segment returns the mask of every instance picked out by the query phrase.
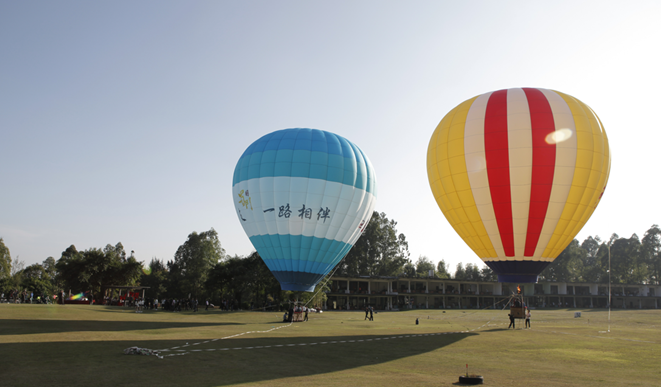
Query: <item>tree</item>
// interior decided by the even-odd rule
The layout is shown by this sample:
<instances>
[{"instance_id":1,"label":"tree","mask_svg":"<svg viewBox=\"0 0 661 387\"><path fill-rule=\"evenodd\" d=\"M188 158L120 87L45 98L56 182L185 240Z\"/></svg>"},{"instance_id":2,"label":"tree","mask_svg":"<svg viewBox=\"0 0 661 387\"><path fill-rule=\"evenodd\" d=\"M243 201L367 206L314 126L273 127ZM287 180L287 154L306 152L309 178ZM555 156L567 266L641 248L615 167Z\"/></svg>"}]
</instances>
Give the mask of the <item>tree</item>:
<instances>
[{"instance_id":1,"label":"tree","mask_svg":"<svg viewBox=\"0 0 661 387\"><path fill-rule=\"evenodd\" d=\"M648 283L649 273L647 263L642 253L642 243L636 234L633 234L629 240L628 253L633 265L630 276L627 279L627 283L643 284Z\"/></svg>"},{"instance_id":2,"label":"tree","mask_svg":"<svg viewBox=\"0 0 661 387\"><path fill-rule=\"evenodd\" d=\"M485 265L480 271L480 277L482 281L486 281L493 282L498 280L497 276L493 270L489 267Z\"/></svg>"},{"instance_id":3,"label":"tree","mask_svg":"<svg viewBox=\"0 0 661 387\"><path fill-rule=\"evenodd\" d=\"M9 250L5 244L2 238L0 238L0 291L8 291L10 288L11 290L10 281L12 273L12 259Z\"/></svg>"},{"instance_id":4,"label":"tree","mask_svg":"<svg viewBox=\"0 0 661 387\"><path fill-rule=\"evenodd\" d=\"M450 279L451 276L447 270L447 265L444 259L441 259L438 263L437 265L436 276L441 279Z\"/></svg>"},{"instance_id":5,"label":"tree","mask_svg":"<svg viewBox=\"0 0 661 387\"><path fill-rule=\"evenodd\" d=\"M407 277L411 278L416 277L416 268L414 264L410 262L407 262L404 266L402 274Z\"/></svg>"},{"instance_id":6,"label":"tree","mask_svg":"<svg viewBox=\"0 0 661 387\"><path fill-rule=\"evenodd\" d=\"M326 293L330 291L329 278L327 275L320 283L316 285L313 292L301 292L303 293L299 300L306 305L310 306L308 307L321 308L326 303L327 297Z\"/></svg>"},{"instance_id":7,"label":"tree","mask_svg":"<svg viewBox=\"0 0 661 387\"><path fill-rule=\"evenodd\" d=\"M573 282L580 281L581 263L583 262L586 251L580 247L578 240L574 239L569 244L558 256L555 260L543 270L539 277L540 280L549 281L554 281Z\"/></svg>"},{"instance_id":8,"label":"tree","mask_svg":"<svg viewBox=\"0 0 661 387\"><path fill-rule=\"evenodd\" d=\"M464 279L470 281L478 281L482 280L478 266L472 263L469 263L466 265Z\"/></svg>"},{"instance_id":9,"label":"tree","mask_svg":"<svg viewBox=\"0 0 661 387\"><path fill-rule=\"evenodd\" d=\"M108 244L103 250L97 249L88 249L83 253L83 257L86 267L86 282L93 295L97 295L100 297L94 297L100 300L108 286L116 285L132 285L136 284L142 271L142 264L136 260L133 256L127 258L122 244L118 243L114 246Z\"/></svg>"},{"instance_id":10,"label":"tree","mask_svg":"<svg viewBox=\"0 0 661 387\"><path fill-rule=\"evenodd\" d=\"M282 299L280 285L256 251L247 257L234 256L217 263L210 271L206 285L207 289L222 293L221 297L231 302L235 302L237 307L247 307L251 304L258 307L270 302L279 303Z\"/></svg>"},{"instance_id":11,"label":"tree","mask_svg":"<svg viewBox=\"0 0 661 387\"><path fill-rule=\"evenodd\" d=\"M11 262L11 269L10 276L6 284L10 289L19 290L22 288L23 282L23 271L25 267L25 262L19 259L19 256L16 256Z\"/></svg>"},{"instance_id":12,"label":"tree","mask_svg":"<svg viewBox=\"0 0 661 387\"><path fill-rule=\"evenodd\" d=\"M465 280L466 278L466 273L461 262L459 262L456 267L455 274L454 273L453 279L460 280Z\"/></svg>"},{"instance_id":13,"label":"tree","mask_svg":"<svg viewBox=\"0 0 661 387\"><path fill-rule=\"evenodd\" d=\"M67 287L70 289L81 290L86 287L84 284L85 280L84 279L85 264L83 260L83 254L77 251L75 246L71 245L61 254L61 258L56 263L56 267L58 279L59 279L64 287L62 290Z\"/></svg>"},{"instance_id":14,"label":"tree","mask_svg":"<svg viewBox=\"0 0 661 387\"><path fill-rule=\"evenodd\" d=\"M55 266L64 285L75 292L90 292L92 297L101 300L107 287L115 285L134 285L140 277L142 266L133 256L127 258L122 244L118 243L114 246L109 244L103 249L91 248L81 253L72 245L64 251Z\"/></svg>"},{"instance_id":15,"label":"tree","mask_svg":"<svg viewBox=\"0 0 661 387\"><path fill-rule=\"evenodd\" d=\"M4 279L8 279L11 275L11 271L12 259L9 250L5 244L2 238L0 238L0 281Z\"/></svg>"},{"instance_id":16,"label":"tree","mask_svg":"<svg viewBox=\"0 0 661 387\"><path fill-rule=\"evenodd\" d=\"M585 251L585 255L583 256L582 269L579 277L586 282L600 282L606 274L606 269L602 264L599 253L602 242L598 236L594 238L590 236L581 243L581 248Z\"/></svg>"},{"instance_id":17,"label":"tree","mask_svg":"<svg viewBox=\"0 0 661 387\"><path fill-rule=\"evenodd\" d=\"M57 274L56 266L56 262L54 258L50 256L44 260L41 265L42 265L50 277L54 278Z\"/></svg>"},{"instance_id":18,"label":"tree","mask_svg":"<svg viewBox=\"0 0 661 387\"><path fill-rule=\"evenodd\" d=\"M640 252L641 252L641 260L646 263L648 270L648 283L657 285L661 283L661 230L658 225L654 224L644 235L642 240Z\"/></svg>"},{"instance_id":19,"label":"tree","mask_svg":"<svg viewBox=\"0 0 661 387\"><path fill-rule=\"evenodd\" d=\"M143 286L149 287L145 292L145 298L160 298L165 295L167 291L168 271L165 265L155 257L153 257L149 265L149 269L141 274L140 281L140 285Z\"/></svg>"},{"instance_id":20,"label":"tree","mask_svg":"<svg viewBox=\"0 0 661 387\"><path fill-rule=\"evenodd\" d=\"M41 265L42 265L46 273L50 279L51 285L51 294L54 294L57 290L62 288L62 284L59 280L59 277L56 266L56 260L52 257L48 257L43 261Z\"/></svg>"},{"instance_id":21,"label":"tree","mask_svg":"<svg viewBox=\"0 0 661 387\"><path fill-rule=\"evenodd\" d=\"M180 246L175 254L173 264L169 266L170 272L178 286L176 290L182 291L184 295L190 294L194 297L200 297L210 269L220 261L225 256L225 252L219 241L217 232L213 229L199 234L195 231L189 235L187 240L184 244Z\"/></svg>"},{"instance_id":22,"label":"tree","mask_svg":"<svg viewBox=\"0 0 661 387\"><path fill-rule=\"evenodd\" d=\"M396 221L388 219L385 213L379 213L375 211L370 221L357 241L342 262L339 270L342 275L349 276L363 275L376 276L390 276L400 274L405 264L410 262L409 258L408 243L404 234L397 234Z\"/></svg>"},{"instance_id":23,"label":"tree","mask_svg":"<svg viewBox=\"0 0 661 387\"><path fill-rule=\"evenodd\" d=\"M647 276L647 272L640 258L640 241L635 233L629 238L617 238L617 234L613 234L615 238L611 238L612 243L610 248L611 262L611 278L614 283L641 283Z\"/></svg>"},{"instance_id":24,"label":"tree","mask_svg":"<svg viewBox=\"0 0 661 387\"><path fill-rule=\"evenodd\" d=\"M53 279L45 268L40 264L34 264L25 268L22 273L22 287L34 293L35 297L39 295L49 296L55 293L54 284Z\"/></svg>"},{"instance_id":25,"label":"tree","mask_svg":"<svg viewBox=\"0 0 661 387\"><path fill-rule=\"evenodd\" d=\"M418 276L424 277L428 276L429 272L434 272L434 267L433 262L432 262L425 256L420 256L417 261L415 270Z\"/></svg>"}]
</instances>

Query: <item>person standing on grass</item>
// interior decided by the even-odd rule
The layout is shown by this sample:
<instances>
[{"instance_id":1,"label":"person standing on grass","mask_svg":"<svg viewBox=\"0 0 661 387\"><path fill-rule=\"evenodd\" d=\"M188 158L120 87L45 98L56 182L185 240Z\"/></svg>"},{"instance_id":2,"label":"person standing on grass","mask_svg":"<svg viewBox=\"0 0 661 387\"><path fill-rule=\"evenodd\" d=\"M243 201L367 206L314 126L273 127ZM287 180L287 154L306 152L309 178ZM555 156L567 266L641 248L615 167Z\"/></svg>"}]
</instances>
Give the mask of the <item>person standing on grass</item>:
<instances>
[{"instance_id":1,"label":"person standing on grass","mask_svg":"<svg viewBox=\"0 0 661 387\"><path fill-rule=\"evenodd\" d=\"M515 319L513 315L512 314L508 314L510 320L510 324L508 328L508 330L511 326L511 328L515 329Z\"/></svg>"},{"instance_id":2,"label":"person standing on grass","mask_svg":"<svg viewBox=\"0 0 661 387\"><path fill-rule=\"evenodd\" d=\"M530 328L530 322L531 314L529 309L528 308L525 318L525 324L526 328Z\"/></svg>"},{"instance_id":3,"label":"person standing on grass","mask_svg":"<svg viewBox=\"0 0 661 387\"><path fill-rule=\"evenodd\" d=\"M365 320L368 320L369 318L369 308L367 305L365 308Z\"/></svg>"},{"instance_id":4,"label":"person standing on grass","mask_svg":"<svg viewBox=\"0 0 661 387\"><path fill-rule=\"evenodd\" d=\"M306 307L304 307L304 320L302 321L308 321L308 308Z\"/></svg>"},{"instance_id":5,"label":"person standing on grass","mask_svg":"<svg viewBox=\"0 0 661 387\"><path fill-rule=\"evenodd\" d=\"M369 308L369 319L370 321L374 321L373 316L373 308L371 305Z\"/></svg>"}]
</instances>

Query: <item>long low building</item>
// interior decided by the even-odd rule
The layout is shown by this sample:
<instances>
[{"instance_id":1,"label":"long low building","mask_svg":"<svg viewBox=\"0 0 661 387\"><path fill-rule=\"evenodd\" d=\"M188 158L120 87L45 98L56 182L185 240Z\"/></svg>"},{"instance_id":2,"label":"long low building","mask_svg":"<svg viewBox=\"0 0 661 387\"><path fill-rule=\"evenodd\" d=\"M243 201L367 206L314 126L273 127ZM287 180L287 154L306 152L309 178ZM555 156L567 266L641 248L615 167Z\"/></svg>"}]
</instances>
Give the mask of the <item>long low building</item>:
<instances>
[{"instance_id":1,"label":"long low building","mask_svg":"<svg viewBox=\"0 0 661 387\"><path fill-rule=\"evenodd\" d=\"M342 277L334 276L331 280L327 298L326 308L330 310L346 310L363 309L369 305L379 310L428 309L475 309L490 308L499 309L505 306L511 294L522 293L526 304L533 308L608 308L609 284L593 283L545 282L521 284L440 279L434 277L424 278L390 277ZM661 297L661 285L612 284L611 289L612 308L632 309L658 309Z\"/></svg>"}]
</instances>

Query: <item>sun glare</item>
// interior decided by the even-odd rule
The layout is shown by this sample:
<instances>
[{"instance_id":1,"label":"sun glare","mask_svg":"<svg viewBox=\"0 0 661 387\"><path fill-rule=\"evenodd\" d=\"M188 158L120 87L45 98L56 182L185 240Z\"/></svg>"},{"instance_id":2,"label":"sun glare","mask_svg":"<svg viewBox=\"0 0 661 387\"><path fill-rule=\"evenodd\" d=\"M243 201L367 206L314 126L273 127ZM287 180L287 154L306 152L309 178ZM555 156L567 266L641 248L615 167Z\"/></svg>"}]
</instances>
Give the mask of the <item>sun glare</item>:
<instances>
[{"instance_id":1,"label":"sun glare","mask_svg":"<svg viewBox=\"0 0 661 387\"><path fill-rule=\"evenodd\" d=\"M572 130L567 128L563 128L550 133L546 136L545 141L549 144L555 144L568 140L572 135L573 134Z\"/></svg>"}]
</instances>

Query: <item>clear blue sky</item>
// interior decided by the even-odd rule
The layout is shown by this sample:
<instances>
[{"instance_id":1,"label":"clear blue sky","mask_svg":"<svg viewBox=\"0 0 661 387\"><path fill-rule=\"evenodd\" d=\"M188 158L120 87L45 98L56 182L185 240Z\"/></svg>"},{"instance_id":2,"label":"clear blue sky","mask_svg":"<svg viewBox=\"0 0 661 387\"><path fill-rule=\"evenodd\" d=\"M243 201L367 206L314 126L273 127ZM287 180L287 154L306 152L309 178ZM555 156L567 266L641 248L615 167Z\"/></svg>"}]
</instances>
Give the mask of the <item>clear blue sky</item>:
<instances>
[{"instance_id":1,"label":"clear blue sky","mask_svg":"<svg viewBox=\"0 0 661 387\"><path fill-rule=\"evenodd\" d=\"M661 43L661 3L657 1L528 2L498 1L445 2L441 1L190 1L95 2L77 1L2 1L0 7L0 234L13 255L30 264L56 257L72 243L80 250L122 242L127 251L134 250L139 260L170 259L189 233L215 228L228 254L248 255L253 249L238 221L231 197L232 172L244 148L262 135L282 128L303 127L322 129L342 135L361 147L371 160L378 176L379 194L376 209L398 222L398 230L407 236L413 261L423 254L435 262L444 258L452 268L459 262L482 263L449 226L433 198L426 175L426 149L433 130L444 115L462 101L484 92L511 87L544 87L568 93L594 108L606 128L612 151L611 179L599 207L578 236L580 241L591 235L606 239L614 232L625 238L661 222L659 163L659 106Z\"/></svg>"}]
</instances>

